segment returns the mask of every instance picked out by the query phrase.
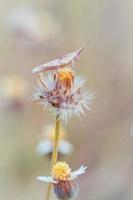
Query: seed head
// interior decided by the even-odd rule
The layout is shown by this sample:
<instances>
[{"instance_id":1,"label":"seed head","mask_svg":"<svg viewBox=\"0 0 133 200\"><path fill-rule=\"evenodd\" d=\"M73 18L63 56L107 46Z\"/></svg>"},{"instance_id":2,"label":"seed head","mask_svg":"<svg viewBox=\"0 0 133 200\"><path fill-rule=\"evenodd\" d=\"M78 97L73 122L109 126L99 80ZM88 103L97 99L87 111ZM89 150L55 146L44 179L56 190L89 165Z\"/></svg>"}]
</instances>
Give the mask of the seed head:
<instances>
[{"instance_id":1,"label":"seed head","mask_svg":"<svg viewBox=\"0 0 133 200\"><path fill-rule=\"evenodd\" d=\"M47 78L43 75L45 74L40 74L40 76L37 83L38 84L34 91L34 100L40 100L41 104L46 108L48 108L56 113L60 114L60 118L64 120L67 120L73 114L80 115L81 113L84 114L84 110L90 108L88 107L93 97L93 95L85 89L84 88L84 81L79 78L80 77L75 77L75 75L72 69L70 68L62 68L56 71L55 72L53 76L53 74L49 74Z\"/></svg>"}]
</instances>

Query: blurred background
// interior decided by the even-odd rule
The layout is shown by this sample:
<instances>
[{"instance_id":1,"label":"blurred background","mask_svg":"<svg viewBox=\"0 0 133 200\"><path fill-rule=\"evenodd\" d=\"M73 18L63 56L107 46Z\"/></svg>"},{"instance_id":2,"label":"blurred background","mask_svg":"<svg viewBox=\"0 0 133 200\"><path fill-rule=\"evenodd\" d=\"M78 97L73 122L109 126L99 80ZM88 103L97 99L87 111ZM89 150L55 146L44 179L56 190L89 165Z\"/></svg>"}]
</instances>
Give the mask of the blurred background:
<instances>
[{"instance_id":1,"label":"blurred background","mask_svg":"<svg viewBox=\"0 0 133 200\"><path fill-rule=\"evenodd\" d=\"M72 117L64 127L67 135L67 139L75 147L69 157L64 155L60 158L67 161L70 165L72 169L76 169L83 164L88 166L88 170L85 176L79 177L80 194L77 199L88 200L133 200L133 93L133 58L132 54L133 46L132 41L133 29L132 18L133 2L121 0L83 0L73 1L69 0L65 1L58 0L50 1L23 1L9 0L5 1L1 0L0 13L0 50L1 54L0 65L0 170L0 200L38 200L45 199L47 184L38 181L36 177L40 175L48 175L50 164L49 157L40 155L36 150L37 145L45 135L45 126L54 122L54 116L49 112L36 103L31 101L32 92L34 87L37 75L31 73L32 69L37 65L44 63L54 58L77 49L81 46L88 40L90 41L77 64L77 73L87 79L87 86L90 91L94 93L96 97L91 106L92 111L88 112L86 116L80 118Z\"/></svg>"}]
</instances>

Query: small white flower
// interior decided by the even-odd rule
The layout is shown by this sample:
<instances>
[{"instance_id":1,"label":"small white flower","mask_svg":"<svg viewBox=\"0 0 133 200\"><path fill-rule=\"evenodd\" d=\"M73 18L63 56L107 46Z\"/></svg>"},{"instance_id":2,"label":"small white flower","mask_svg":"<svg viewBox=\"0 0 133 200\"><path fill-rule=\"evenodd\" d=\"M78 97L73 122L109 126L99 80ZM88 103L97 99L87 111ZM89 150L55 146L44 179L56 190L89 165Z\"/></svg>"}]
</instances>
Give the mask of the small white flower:
<instances>
[{"instance_id":1,"label":"small white flower","mask_svg":"<svg viewBox=\"0 0 133 200\"><path fill-rule=\"evenodd\" d=\"M75 179L79 176L85 173L87 168L87 166L83 166L83 164L80 168L72 172L71 171L71 175L68 179L66 179L70 181ZM54 177L50 176L40 176L36 178L44 182L57 184L58 182L58 180L56 180L55 182Z\"/></svg>"},{"instance_id":2,"label":"small white flower","mask_svg":"<svg viewBox=\"0 0 133 200\"><path fill-rule=\"evenodd\" d=\"M36 150L39 155L47 155L52 153L53 149L53 142L47 139L40 141L37 145L37 146ZM64 139L64 140L59 141L58 148L58 152L62 155L68 155L72 153L73 149L73 145L71 143Z\"/></svg>"},{"instance_id":3,"label":"small white flower","mask_svg":"<svg viewBox=\"0 0 133 200\"><path fill-rule=\"evenodd\" d=\"M48 126L44 127L43 134L43 139L37 144L36 149L37 153L40 155L51 155L51 154L53 151L53 147L55 132L54 127L51 125L46 125ZM60 135L58 147L58 151L60 155L68 155L72 153L73 151L73 146L66 137L66 133L63 127L61 127L60 131Z\"/></svg>"},{"instance_id":4,"label":"small white flower","mask_svg":"<svg viewBox=\"0 0 133 200\"><path fill-rule=\"evenodd\" d=\"M81 166L78 170L71 172L71 170L66 162L58 162L53 166L52 171L52 175L50 176L41 176L37 178L40 180L49 183L53 184L55 193L58 198L62 200L67 199L67 200L71 199L75 199L77 196L79 191L77 183L75 181L76 178L82 174L84 174L86 171L87 167L83 166Z\"/></svg>"}]
</instances>

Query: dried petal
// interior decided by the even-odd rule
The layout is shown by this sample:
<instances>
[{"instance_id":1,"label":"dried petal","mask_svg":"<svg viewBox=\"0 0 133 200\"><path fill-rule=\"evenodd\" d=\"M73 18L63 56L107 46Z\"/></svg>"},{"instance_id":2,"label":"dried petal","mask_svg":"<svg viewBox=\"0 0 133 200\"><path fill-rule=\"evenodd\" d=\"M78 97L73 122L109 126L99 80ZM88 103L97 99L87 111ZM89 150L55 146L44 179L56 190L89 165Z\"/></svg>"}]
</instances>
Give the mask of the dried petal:
<instances>
[{"instance_id":1,"label":"dried petal","mask_svg":"<svg viewBox=\"0 0 133 200\"><path fill-rule=\"evenodd\" d=\"M71 175L70 180L72 180L76 178L80 175L85 173L86 172L87 166L83 166L83 165L77 170L72 172Z\"/></svg>"},{"instance_id":2,"label":"dried petal","mask_svg":"<svg viewBox=\"0 0 133 200\"><path fill-rule=\"evenodd\" d=\"M59 183L52 178L53 177L45 176L40 176L36 178L38 179L45 182L50 183L56 184Z\"/></svg>"}]
</instances>

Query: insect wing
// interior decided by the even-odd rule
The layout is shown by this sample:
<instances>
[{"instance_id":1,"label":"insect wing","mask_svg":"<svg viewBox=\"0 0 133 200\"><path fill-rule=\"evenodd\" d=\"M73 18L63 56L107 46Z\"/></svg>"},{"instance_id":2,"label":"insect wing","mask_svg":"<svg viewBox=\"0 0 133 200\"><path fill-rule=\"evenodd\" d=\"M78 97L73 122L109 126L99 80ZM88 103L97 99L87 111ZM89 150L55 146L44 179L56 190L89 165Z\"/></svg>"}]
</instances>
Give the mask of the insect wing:
<instances>
[{"instance_id":1,"label":"insect wing","mask_svg":"<svg viewBox=\"0 0 133 200\"><path fill-rule=\"evenodd\" d=\"M83 51L86 46L87 42L85 45L77 50L67 54L62 57L55 59L44 64L36 67L32 70L32 73L37 73L44 72L49 70L53 70L61 67L65 67L67 65L71 64L73 62L78 60L82 51Z\"/></svg>"}]
</instances>

